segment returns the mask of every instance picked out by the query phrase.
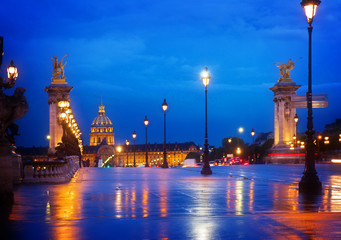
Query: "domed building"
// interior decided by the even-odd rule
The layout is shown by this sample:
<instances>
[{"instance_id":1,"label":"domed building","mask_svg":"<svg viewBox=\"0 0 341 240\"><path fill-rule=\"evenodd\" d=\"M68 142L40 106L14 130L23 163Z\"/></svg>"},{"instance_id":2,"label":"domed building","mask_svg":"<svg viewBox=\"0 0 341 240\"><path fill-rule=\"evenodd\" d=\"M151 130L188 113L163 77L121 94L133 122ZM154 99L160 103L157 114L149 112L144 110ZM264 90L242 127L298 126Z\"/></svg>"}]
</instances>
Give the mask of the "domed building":
<instances>
[{"instance_id":1,"label":"domed building","mask_svg":"<svg viewBox=\"0 0 341 240\"><path fill-rule=\"evenodd\" d=\"M90 146L96 146L100 144L104 141L105 142L109 145L115 145L114 138L113 125L111 121L105 114L105 107L102 103L102 101L101 100L101 104L99 107L98 115L93 121L91 125L90 142Z\"/></svg>"}]
</instances>

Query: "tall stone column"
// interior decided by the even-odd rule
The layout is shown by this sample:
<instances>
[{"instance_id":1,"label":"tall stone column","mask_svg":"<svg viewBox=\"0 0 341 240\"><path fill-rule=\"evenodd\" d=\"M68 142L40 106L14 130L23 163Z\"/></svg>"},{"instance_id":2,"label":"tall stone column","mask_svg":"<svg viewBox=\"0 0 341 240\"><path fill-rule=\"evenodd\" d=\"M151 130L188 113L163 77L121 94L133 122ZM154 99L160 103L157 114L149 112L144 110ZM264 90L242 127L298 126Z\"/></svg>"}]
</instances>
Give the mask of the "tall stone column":
<instances>
[{"instance_id":1,"label":"tall stone column","mask_svg":"<svg viewBox=\"0 0 341 240\"><path fill-rule=\"evenodd\" d=\"M63 79L53 79L50 85L44 89L48 93L49 115L49 132L50 138L49 149L49 153L55 153L55 148L58 144L58 143L62 141L63 130L61 126L58 121L59 110L58 106L58 102L62 100L69 100L69 94L73 87L70 87L66 81L65 83L65 78Z\"/></svg>"},{"instance_id":2,"label":"tall stone column","mask_svg":"<svg viewBox=\"0 0 341 240\"><path fill-rule=\"evenodd\" d=\"M292 98L297 95L296 91L301 86L296 84L291 78L281 78L275 85L274 87L270 88L274 93L274 100L275 105L274 118L275 127L274 125L274 138L275 136L274 147L279 148L286 147L286 144L290 141L292 141L292 138L295 133L294 117L296 110L292 108Z\"/></svg>"}]
</instances>

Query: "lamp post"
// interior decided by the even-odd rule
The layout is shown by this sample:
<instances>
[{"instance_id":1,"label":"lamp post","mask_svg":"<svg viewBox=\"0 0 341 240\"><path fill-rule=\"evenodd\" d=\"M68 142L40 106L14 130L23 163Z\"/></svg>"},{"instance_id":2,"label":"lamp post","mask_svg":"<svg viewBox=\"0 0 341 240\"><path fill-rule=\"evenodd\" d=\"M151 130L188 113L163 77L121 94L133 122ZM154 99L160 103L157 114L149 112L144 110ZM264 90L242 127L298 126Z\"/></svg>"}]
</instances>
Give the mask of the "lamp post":
<instances>
[{"instance_id":1,"label":"lamp post","mask_svg":"<svg viewBox=\"0 0 341 240\"><path fill-rule=\"evenodd\" d=\"M307 121L307 129L306 134L307 138L306 143L305 169L301 180L299 183L299 191L303 193L311 193L320 194L322 191L322 184L319 179L315 168L314 149L313 137L314 133L313 128L312 105L312 73L311 68L312 68L311 46L312 24L318 5L322 2L319 0L302 0L301 5L304 9L309 24L308 29L309 36L308 59L308 92L306 93L307 101L308 114Z\"/></svg>"},{"instance_id":2,"label":"lamp post","mask_svg":"<svg viewBox=\"0 0 341 240\"><path fill-rule=\"evenodd\" d=\"M164 101L162 105L162 108L164 112L164 139L163 150L164 150L163 154L164 156L162 168L168 168L167 156L166 143L166 111L168 107L168 105L166 101L166 99L164 99Z\"/></svg>"},{"instance_id":3,"label":"lamp post","mask_svg":"<svg viewBox=\"0 0 341 240\"><path fill-rule=\"evenodd\" d=\"M212 173L212 171L210 167L208 158L209 152L208 148L209 144L208 143L207 124L207 87L211 78L207 67L205 67L201 74L201 78L205 87L205 134L204 153L204 162L201 174L206 175L211 175Z\"/></svg>"},{"instance_id":4,"label":"lamp post","mask_svg":"<svg viewBox=\"0 0 341 240\"><path fill-rule=\"evenodd\" d=\"M119 158L120 160L119 156L120 152L121 154L122 148L121 146L117 146L117 148L116 149L119 154L116 155L118 155L117 158L117 166L119 166Z\"/></svg>"},{"instance_id":5,"label":"lamp post","mask_svg":"<svg viewBox=\"0 0 341 240\"><path fill-rule=\"evenodd\" d=\"M127 156L126 167L128 167L128 147L130 143L128 139L126 141L126 148Z\"/></svg>"},{"instance_id":6,"label":"lamp post","mask_svg":"<svg viewBox=\"0 0 341 240\"><path fill-rule=\"evenodd\" d=\"M319 145L321 138L322 140L322 135L318 135L317 139L318 153L318 157L320 154L320 150Z\"/></svg>"},{"instance_id":7,"label":"lamp post","mask_svg":"<svg viewBox=\"0 0 341 240\"><path fill-rule=\"evenodd\" d=\"M241 153L241 150L239 146L239 137L237 137L237 151L236 151L238 155ZM238 130L238 131L241 135L244 131L244 128L243 127L239 127Z\"/></svg>"},{"instance_id":8,"label":"lamp post","mask_svg":"<svg viewBox=\"0 0 341 240\"><path fill-rule=\"evenodd\" d=\"M1 178L0 191L0 206L10 207L14 200L13 185L12 162L9 160L12 159L11 153L15 151L12 147L15 143L15 135L18 135L18 126L13 122L25 116L28 111L28 105L24 96L25 89L21 87L16 88L15 93L11 96L6 95L2 90L2 88L8 89L13 87L18 76L17 68L13 65L15 64L11 60L10 65L7 69L7 79L0 77L0 106L1 104L0 113L0 147L1 163L0 174ZM4 53L3 48L3 37L0 36L0 69L1 71L2 59Z\"/></svg>"},{"instance_id":9,"label":"lamp post","mask_svg":"<svg viewBox=\"0 0 341 240\"><path fill-rule=\"evenodd\" d=\"M299 118L297 114L296 112L294 117L295 127L295 134L296 140L298 136L297 135L297 124L299 120ZM296 141L295 140L295 145L298 145L296 143L298 142Z\"/></svg>"},{"instance_id":10,"label":"lamp post","mask_svg":"<svg viewBox=\"0 0 341 240\"><path fill-rule=\"evenodd\" d=\"M251 133L253 144L254 145L254 140L255 132L253 128L252 127ZM256 160L255 159L255 146L252 147L254 148L251 150L253 150L252 154L253 156L251 157L253 157L252 161Z\"/></svg>"},{"instance_id":11,"label":"lamp post","mask_svg":"<svg viewBox=\"0 0 341 240\"><path fill-rule=\"evenodd\" d=\"M254 144L254 140L255 132L252 127L251 134L253 140L253 144Z\"/></svg>"},{"instance_id":12,"label":"lamp post","mask_svg":"<svg viewBox=\"0 0 341 240\"><path fill-rule=\"evenodd\" d=\"M146 130L146 147L145 145L146 149L146 162L145 167L149 167L148 158L148 152L147 137L147 127L149 123L149 119L148 121L147 116L145 116L144 122Z\"/></svg>"},{"instance_id":13,"label":"lamp post","mask_svg":"<svg viewBox=\"0 0 341 240\"><path fill-rule=\"evenodd\" d=\"M132 135L134 143L133 152L134 150L134 164L133 162L134 166L135 167L136 167L135 152L135 140L137 135L136 134L135 129Z\"/></svg>"}]
</instances>

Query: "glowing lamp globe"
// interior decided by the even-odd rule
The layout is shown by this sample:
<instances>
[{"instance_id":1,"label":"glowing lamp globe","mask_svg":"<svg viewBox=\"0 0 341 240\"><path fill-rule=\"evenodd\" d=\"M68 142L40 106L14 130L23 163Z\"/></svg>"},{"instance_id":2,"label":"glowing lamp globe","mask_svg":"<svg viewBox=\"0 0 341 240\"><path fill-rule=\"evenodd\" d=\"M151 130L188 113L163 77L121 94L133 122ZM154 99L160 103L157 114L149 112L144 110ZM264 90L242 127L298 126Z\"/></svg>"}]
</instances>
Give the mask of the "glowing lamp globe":
<instances>
[{"instance_id":1,"label":"glowing lamp globe","mask_svg":"<svg viewBox=\"0 0 341 240\"><path fill-rule=\"evenodd\" d=\"M17 68L14 64L13 60L11 60L10 65L7 69L8 79L12 79L16 80L16 79L18 76L18 72Z\"/></svg>"},{"instance_id":2,"label":"glowing lamp globe","mask_svg":"<svg viewBox=\"0 0 341 240\"><path fill-rule=\"evenodd\" d=\"M320 0L302 0L301 5L304 8L308 23L311 24L316 13L317 9L317 8L321 2Z\"/></svg>"},{"instance_id":3,"label":"glowing lamp globe","mask_svg":"<svg viewBox=\"0 0 341 240\"><path fill-rule=\"evenodd\" d=\"M203 71L201 73L201 78L205 87L207 87L209 83L211 77L209 71L208 73L208 69L206 66Z\"/></svg>"},{"instance_id":4,"label":"glowing lamp globe","mask_svg":"<svg viewBox=\"0 0 341 240\"><path fill-rule=\"evenodd\" d=\"M168 106L167 101L166 103L166 99L164 99L164 101L162 105L162 108L165 112L167 110Z\"/></svg>"}]
</instances>

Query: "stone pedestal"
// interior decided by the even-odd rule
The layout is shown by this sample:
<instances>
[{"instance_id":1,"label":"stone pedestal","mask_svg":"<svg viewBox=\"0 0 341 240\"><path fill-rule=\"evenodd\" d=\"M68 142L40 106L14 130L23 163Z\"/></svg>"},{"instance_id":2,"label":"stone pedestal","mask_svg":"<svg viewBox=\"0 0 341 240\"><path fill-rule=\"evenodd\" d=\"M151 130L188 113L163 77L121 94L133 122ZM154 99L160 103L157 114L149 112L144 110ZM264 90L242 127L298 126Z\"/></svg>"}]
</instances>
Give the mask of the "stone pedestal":
<instances>
[{"instance_id":1,"label":"stone pedestal","mask_svg":"<svg viewBox=\"0 0 341 240\"><path fill-rule=\"evenodd\" d=\"M10 205L12 204L14 200L13 191L13 166L12 162L11 149L9 145L5 144L1 145L0 146L0 205Z\"/></svg>"},{"instance_id":2,"label":"stone pedestal","mask_svg":"<svg viewBox=\"0 0 341 240\"><path fill-rule=\"evenodd\" d=\"M264 159L265 163L268 164L301 164L305 162L305 149L296 148L295 150L290 150L289 147L282 148L276 147L278 148L274 148L270 149L267 155Z\"/></svg>"},{"instance_id":3,"label":"stone pedestal","mask_svg":"<svg viewBox=\"0 0 341 240\"><path fill-rule=\"evenodd\" d=\"M300 85L296 85L296 84L291 78L281 79L275 84L275 86L269 89L274 92L274 96L273 100L275 104L274 109L274 148L283 148L288 147L287 143L292 141L293 137L296 133L296 128L294 120L294 117L296 113L296 109L292 107L292 98L298 94L296 92Z\"/></svg>"},{"instance_id":4,"label":"stone pedestal","mask_svg":"<svg viewBox=\"0 0 341 240\"><path fill-rule=\"evenodd\" d=\"M13 173L13 180L14 184L23 182L22 181L23 175L23 168L22 159L21 155L13 153L12 154L11 158Z\"/></svg>"}]
</instances>

